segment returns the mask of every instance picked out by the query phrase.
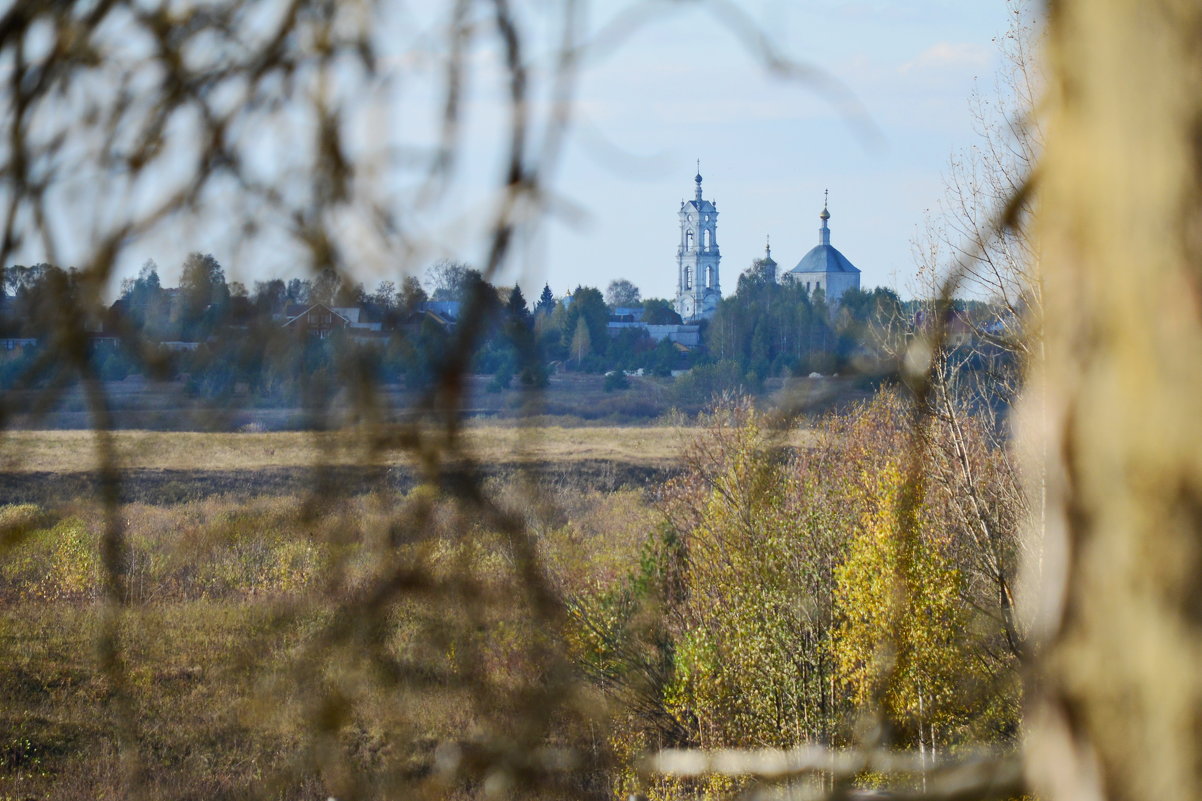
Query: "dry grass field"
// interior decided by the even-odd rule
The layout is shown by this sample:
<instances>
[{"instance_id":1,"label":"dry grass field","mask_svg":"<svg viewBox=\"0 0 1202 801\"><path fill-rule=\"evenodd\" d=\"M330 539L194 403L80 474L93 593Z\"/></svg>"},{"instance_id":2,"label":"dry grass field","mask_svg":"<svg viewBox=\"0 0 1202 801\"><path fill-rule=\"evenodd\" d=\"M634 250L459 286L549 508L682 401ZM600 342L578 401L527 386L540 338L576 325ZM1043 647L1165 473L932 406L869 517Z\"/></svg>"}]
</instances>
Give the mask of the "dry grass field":
<instances>
[{"instance_id":1,"label":"dry grass field","mask_svg":"<svg viewBox=\"0 0 1202 801\"><path fill-rule=\"evenodd\" d=\"M480 698L513 696L539 673L528 666L532 635L514 567L497 537L441 499L424 532L389 525L432 497L422 489L405 495L376 494L329 502L314 516L300 496L213 497L170 504L124 503L127 598L120 629L126 696L134 719L127 741L118 729L119 708L102 668L99 645L104 634L98 559L102 509L81 497L64 510L0 504L0 527L28 518L37 527L0 564L0 800L125 798L202 799L311 799L331 796L330 784L347 770L395 783L422 782L436 770L435 745L505 728L508 714ZM619 581L637 565L641 549L661 519L640 490L605 492L560 487L536 504L520 485L493 486L505 506L524 509L555 590L569 598ZM406 565L435 581L463 570L479 591L471 603L403 593L391 602L384 628L344 638L329 610L351 601L362 588L377 585L388 566ZM327 740L312 735L317 708L335 697L343 712ZM481 693L455 678L465 671L488 678ZM360 787L360 797L394 797L395 786ZM125 759L136 759L138 787L132 788L123 767ZM377 535L402 532L391 545ZM305 683L310 675L329 695ZM379 675L384 663L400 672ZM578 736L562 724L559 736ZM58 453L70 455L69 439Z\"/></svg>"},{"instance_id":2,"label":"dry grass field","mask_svg":"<svg viewBox=\"0 0 1202 801\"><path fill-rule=\"evenodd\" d=\"M341 466L363 465L365 460L362 440L352 432L207 433L195 432L121 431L111 434L122 468L146 470L185 469L199 471L241 471L316 465ZM464 430L464 447L480 463L493 465L608 461L632 466L663 467L672 464L697 431L688 427L545 427L477 426ZM70 473L94 470L97 464L94 433L87 431L10 431L0 437L0 473ZM398 451L380 455L376 464L405 466L412 462L408 455ZM803 448L812 440L808 430L792 432L787 444Z\"/></svg>"},{"instance_id":3,"label":"dry grass field","mask_svg":"<svg viewBox=\"0 0 1202 801\"><path fill-rule=\"evenodd\" d=\"M113 686L102 669L101 536L106 524L95 482L96 434L86 431L13 431L0 437L0 527L25 532L0 562L0 756L0 800L120 798L133 794L122 760L133 759L142 796L165 798L325 798L343 775L384 776L388 782L422 783L437 769L436 745L508 730L517 713L495 699L525 698L542 686L536 658L543 646L511 547L465 506L403 477L418 472L400 450L381 454L377 463L398 468L381 472L366 464L359 430L326 432L222 433L119 431L110 435L121 465L124 597L120 634L130 726L123 737ZM521 515L553 593L574 602L622 591L639 571L665 520L653 498L703 429L692 427L524 427L471 424L462 431L464 451L475 459L498 506ZM352 602L364 588L379 586L388 565L433 578L466 575L473 600L420 592L397 595L377 631L336 625L329 610ZM589 715L554 722L557 741L589 744L604 706L592 697ZM321 740L312 722L330 698L344 716ZM613 796L617 774L589 775ZM361 797L390 795L383 785L359 788ZM788 444L805 447L812 434L793 433ZM310 679L330 693L299 690ZM379 674L381 664L401 672Z\"/></svg>"}]
</instances>

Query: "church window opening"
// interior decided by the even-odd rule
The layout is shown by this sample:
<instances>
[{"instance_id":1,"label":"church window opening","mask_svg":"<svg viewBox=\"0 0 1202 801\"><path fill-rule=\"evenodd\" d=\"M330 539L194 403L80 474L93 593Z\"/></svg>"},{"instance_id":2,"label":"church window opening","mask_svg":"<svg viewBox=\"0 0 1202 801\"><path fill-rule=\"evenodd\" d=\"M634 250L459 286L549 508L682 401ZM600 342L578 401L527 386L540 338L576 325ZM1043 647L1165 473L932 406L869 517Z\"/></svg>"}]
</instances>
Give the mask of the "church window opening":
<instances>
[{"instance_id":1,"label":"church window opening","mask_svg":"<svg viewBox=\"0 0 1202 801\"><path fill-rule=\"evenodd\" d=\"M686 290L691 288L691 268L686 267L684 273L684 287Z\"/></svg>"},{"instance_id":2,"label":"church window opening","mask_svg":"<svg viewBox=\"0 0 1202 801\"><path fill-rule=\"evenodd\" d=\"M707 251L711 248L712 240L711 230L707 229L703 232L703 237L704 247Z\"/></svg>"},{"instance_id":3,"label":"church window opening","mask_svg":"<svg viewBox=\"0 0 1202 801\"><path fill-rule=\"evenodd\" d=\"M686 249L692 249L694 245L693 242L693 233L690 229L690 231L686 232Z\"/></svg>"}]
</instances>

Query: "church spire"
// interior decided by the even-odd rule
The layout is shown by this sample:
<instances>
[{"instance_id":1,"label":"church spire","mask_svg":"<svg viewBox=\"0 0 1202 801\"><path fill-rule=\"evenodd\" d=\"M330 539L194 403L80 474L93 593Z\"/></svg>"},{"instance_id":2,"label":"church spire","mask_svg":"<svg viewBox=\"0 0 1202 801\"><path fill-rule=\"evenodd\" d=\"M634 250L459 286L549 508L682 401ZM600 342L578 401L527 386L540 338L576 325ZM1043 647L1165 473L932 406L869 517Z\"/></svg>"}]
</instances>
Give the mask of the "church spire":
<instances>
[{"instance_id":1,"label":"church spire","mask_svg":"<svg viewBox=\"0 0 1202 801\"><path fill-rule=\"evenodd\" d=\"M697 161L697 173L694 178L696 185L695 194L695 198L699 203L702 199L702 177L700 173L699 158Z\"/></svg>"},{"instance_id":2,"label":"church spire","mask_svg":"<svg viewBox=\"0 0 1202 801\"><path fill-rule=\"evenodd\" d=\"M828 221L830 217L828 209L829 190L824 190L824 206L822 211L819 216L821 221L819 244L829 246L830 244L830 231L828 225Z\"/></svg>"}]
</instances>

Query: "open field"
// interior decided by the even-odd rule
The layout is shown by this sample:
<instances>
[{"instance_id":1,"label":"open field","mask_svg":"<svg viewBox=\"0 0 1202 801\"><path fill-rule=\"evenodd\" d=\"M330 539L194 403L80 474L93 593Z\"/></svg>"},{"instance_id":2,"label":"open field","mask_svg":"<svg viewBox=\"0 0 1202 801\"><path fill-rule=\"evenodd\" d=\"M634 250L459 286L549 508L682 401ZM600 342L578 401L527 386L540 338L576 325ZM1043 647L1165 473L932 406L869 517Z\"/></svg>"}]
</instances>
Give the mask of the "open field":
<instances>
[{"instance_id":1,"label":"open field","mask_svg":"<svg viewBox=\"0 0 1202 801\"><path fill-rule=\"evenodd\" d=\"M37 504L27 507L0 505L0 525L23 531L21 541L0 560L0 777L0 800L122 798L138 789L148 797L185 799L391 797L396 783L419 785L435 773L437 745L473 736L488 742L524 719L521 704L542 692L548 655L519 550L491 530L477 507L418 488L416 462L398 449L367 463L359 429L333 432L207 433L130 430L110 434L121 469L125 596L119 638L125 677L119 685L104 672L101 646L105 633L98 553L105 520L98 502L94 433L86 431L12 431L0 438L0 504ZM461 440L499 506L521 515L552 592L575 603L609 603L636 579L665 522L653 492L680 469L682 455L703 429L683 426L601 428L475 424L464 428ZM594 752L607 709L596 696L578 711L563 711L531 736ZM393 571L421 579L394 592L380 617L344 622L334 613L359 603L366 588L387 588ZM581 779L617 796L619 773L592 771ZM386 785L338 790L344 775L381 775ZM787 445L806 448L814 436L805 430L791 433ZM123 760L136 761L140 788L130 787ZM449 464L442 478L454 485L457 465Z\"/></svg>"},{"instance_id":2,"label":"open field","mask_svg":"<svg viewBox=\"0 0 1202 801\"><path fill-rule=\"evenodd\" d=\"M383 774L391 784L358 788L359 797L396 797L396 785L422 781L435 770L435 745L504 730L516 711L496 707L488 699L521 696L539 687L538 642L520 576L501 541L442 501L422 537L413 531L388 545L376 536L413 511L406 499L391 495L349 498L308 517L301 497L214 498L163 505L128 504L122 510L129 550L126 571L128 599L119 632L125 680L121 692L131 716L123 722L118 692L103 670L99 646L105 627L96 557L103 522L97 505L79 501L68 518L48 513L0 565L0 800L80 800L132 796L122 760L137 760L141 797L172 799L308 799L329 797L346 771ZM552 505L529 507L519 486L497 488L505 503L528 508L541 560L558 591L570 596L622 579L659 519L641 492L558 489ZM378 626L341 622L333 612L401 567L427 578L429 585L392 596ZM470 600L437 589L454 576L475 588ZM333 729L320 736L315 716L339 709ZM11 524L29 508L0 506L0 524ZM558 720L554 732L561 740L580 736L570 723ZM431 550L429 536L443 544Z\"/></svg>"},{"instance_id":3,"label":"open field","mask_svg":"<svg viewBox=\"0 0 1202 801\"><path fill-rule=\"evenodd\" d=\"M193 432L120 431L111 434L116 453L124 469L232 471L314 466L364 466L366 461L355 432L203 433ZM556 427L472 426L462 433L465 449L481 464L526 464L606 461L649 467L670 466L697 432L690 427ZM0 471L59 473L89 471L97 466L94 434L87 431L12 431L0 437ZM412 466L412 457L400 450L380 455L374 466ZM787 445L804 448L813 439L809 430L791 432Z\"/></svg>"},{"instance_id":4,"label":"open field","mask_svg":"<svg viewBox=\"0 0 1202 801\"><path fill-rule=\"evenodd\" d=\"M111 434L120 463L127 469L251 470L308 466L319 464L334 466L364 465L364 453L354 432L201 433L197 432L121 431ZM605 460L652 466L667 464L690 438L690 429L677 427L527 428L489 426L468 428L463 435L464 445L477 461L488 464ZM2 470L13 472L79 472L96 468L95 435L87 431L17 431L5 433L0 441L3 454ZM380 455L376 465L409 465L413 460L400 450Z\"/></svg>"},{"instance_id":5,"label":"open field","mask_svg":"<svg viewBox=\"0 0 1202 801\"><path fill-rule=\"evenodd\" d=\"M213 433L121 431L111 434L120 465L121 501L170 504L216 496L239 497L305 495L320 486L325 494L356 495L383 490L406 492L418 483L416 463L410 452L392 451L367 461L352 432ZM657 485L679 470L679 457L698 432L687 427L543 428L529 429L506 426L468 427L463 436L464 446L485 476L504 479L520 472L535 483L607 491ZM94 435L86 431L19 431L5 433L0 441L0 496L7 502L56 506L98 496L99 483ZM797 431L788 438L789 446L804 447L813 439L809 431Z\"/></svg>"}]
</instances>

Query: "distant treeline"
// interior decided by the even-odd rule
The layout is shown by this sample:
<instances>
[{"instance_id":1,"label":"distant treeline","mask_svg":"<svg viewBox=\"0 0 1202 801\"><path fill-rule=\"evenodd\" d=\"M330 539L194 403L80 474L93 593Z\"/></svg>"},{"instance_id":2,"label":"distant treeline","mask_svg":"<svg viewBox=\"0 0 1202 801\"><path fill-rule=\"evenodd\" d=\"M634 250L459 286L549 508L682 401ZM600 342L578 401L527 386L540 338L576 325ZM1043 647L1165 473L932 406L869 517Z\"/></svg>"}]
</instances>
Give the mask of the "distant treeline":
<instances>
[{"instance_id":1,"label":"distant treeline","mask_svg":"<svg viewBox=\"0 0 1202 801\"><path fill-rule=\"evenodd\" d=\"M490 389L544 386L555 369L613 374L612 389L623 389L628 373L666 376L675 371L704 366L720 384L735 384L754 391L769 377L859 371L886 360L906 334L912 314L891 289L846 293L834 309L799 286L780 285L758 261L739 278L735 295L722 301L714 317L693 329L685 327L667 299L641 299L638 288L626 280L613 281L605 292L585 285L558 299L548 285L532 304L518 287L494 287L478 271L462 263L440 262L427 271L425 284L414 277L381 281L373 292L329 269L312 278L255 282L253 289L226 279L224 270L213 256L194 253L184 263L178 288L163 287L153 261L121 285L120 297L110 305L74 270L43 264L5 269L0 302L0 387L37 386L87 375L114 381L135 373L162 380L185 379L188 390L207 398L242 393L265 402L292 402L306 390L338 391L350 367L383 383L420 389L436 379L450 354L466 355L469 372L493 376Z\"/></svg>"}]
</instances>

